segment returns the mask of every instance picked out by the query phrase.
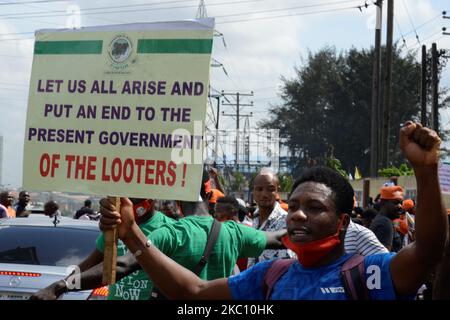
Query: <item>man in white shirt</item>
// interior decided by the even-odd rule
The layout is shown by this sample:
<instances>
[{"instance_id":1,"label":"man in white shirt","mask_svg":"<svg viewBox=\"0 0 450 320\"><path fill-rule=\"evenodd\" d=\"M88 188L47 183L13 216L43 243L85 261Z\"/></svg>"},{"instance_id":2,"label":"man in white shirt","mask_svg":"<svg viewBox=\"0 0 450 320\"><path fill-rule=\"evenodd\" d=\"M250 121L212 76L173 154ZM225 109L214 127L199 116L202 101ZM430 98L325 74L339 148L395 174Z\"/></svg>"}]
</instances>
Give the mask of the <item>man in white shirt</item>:
<instances>
[{"instance_id":1,"label":"man in white shirt","mask_svg":"<svg viewBox=\"0 0 450 320\"><path fill-rule=\"evenodd\" d=\"M350 220L345 236L344 243L345 252L349 254L358 254L364 256L389 252L381 243L375 235L371 230L361 225L359 225Z\"/></svg>"},{"instance_id":2,"label":"man in white shirt","mask_svg":"<svg viewBox=\"0 0 450 320\"><path fill-rule=\"evenodd\" d=\"M281 208L280 204L276 200L279 184L277 175L274 172L267 168L263 168L257 176L255 177L253 185L253 197L258 207L254 214L253 221L253 228L264 231L275 231L283 229L286 229L286 220L287 212ZM277 259L289 258L293 256L287 252L289 250L264 250L262 254L257 258L249 258L248 265L249 267L261 261Z\"/></svg>"}]
</instances>

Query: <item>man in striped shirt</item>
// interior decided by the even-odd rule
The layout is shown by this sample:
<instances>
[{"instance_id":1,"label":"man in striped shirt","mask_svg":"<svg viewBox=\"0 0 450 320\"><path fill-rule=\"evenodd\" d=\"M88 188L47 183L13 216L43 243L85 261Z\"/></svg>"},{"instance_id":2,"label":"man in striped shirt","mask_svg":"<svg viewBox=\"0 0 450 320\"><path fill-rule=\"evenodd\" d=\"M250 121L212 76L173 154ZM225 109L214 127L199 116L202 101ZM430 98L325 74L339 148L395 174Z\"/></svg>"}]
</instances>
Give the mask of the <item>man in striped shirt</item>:
<instances>
[{"instance_id":1,"label":"man in striped shirt","mask_svg":"<svg viewBox=\"0 0 450 320\"><path fill-rule=\"evenodd\" d=\"M389 251L384 247L371 230L361 225L359 225L350 220L345 236L344 243L345 252L349 254L358 254L364 256L383 253L388 253Z\"/></svg>"}]
</instances>

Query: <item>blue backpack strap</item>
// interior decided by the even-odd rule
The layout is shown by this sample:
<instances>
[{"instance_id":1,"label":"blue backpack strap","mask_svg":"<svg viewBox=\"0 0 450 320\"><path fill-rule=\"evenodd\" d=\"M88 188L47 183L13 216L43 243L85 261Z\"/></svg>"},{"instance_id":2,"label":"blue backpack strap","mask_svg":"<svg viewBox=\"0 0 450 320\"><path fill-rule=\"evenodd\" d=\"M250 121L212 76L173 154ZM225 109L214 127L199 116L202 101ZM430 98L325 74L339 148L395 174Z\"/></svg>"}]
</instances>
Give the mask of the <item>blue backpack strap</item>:
<instances>
[{"instance_id":1,"label":"blue backpack strap","mask_svg":"<svg viewBox=\"0 0 450 320\"><path fill-rule=\"evenodd\" d=\"M269 300L276 282L280 279L282 275L286 273L287 271L295 261L295 259L277 259L279 260L274 260L270 266L267 270L264 276L263 283L263 293L265 300Z\"/></svg>"},{"instance_id":2,"label":"blue backpack strap","mask_svg":"<svg viewBox=\"0 0 450 320\"><path fill-rule=\"evenodd\" d=\"M342 277L346 294L349 300L370 300L369 293L366 284L365 270L364 261L365 257L360 255L354 255L346 261L342 267L341 272L341 277Z\"/></svg>"}]
</instances>

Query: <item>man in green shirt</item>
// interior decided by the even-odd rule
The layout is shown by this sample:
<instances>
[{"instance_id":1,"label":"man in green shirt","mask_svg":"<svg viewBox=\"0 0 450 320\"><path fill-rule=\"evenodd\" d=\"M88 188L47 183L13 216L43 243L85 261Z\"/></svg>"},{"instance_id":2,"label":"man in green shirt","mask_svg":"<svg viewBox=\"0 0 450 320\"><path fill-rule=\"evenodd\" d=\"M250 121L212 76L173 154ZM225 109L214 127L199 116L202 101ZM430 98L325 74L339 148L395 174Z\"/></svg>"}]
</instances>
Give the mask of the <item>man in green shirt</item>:
<instances>
[{"instance_id":1,"label":"man in green shirt","mask_svg":"<svg viewBox=\"0 0 450 320\"><path fill-rule=\"evenodd\" d=\"M153 287L152 283L146 274L143 270L138 270L123 278L115 284L109 286L108 295L108 300L148 300L150 297L150 293ZM165 225L169 225L176 222L174 219L170 218L158 211L154 211L152 207L151 200L147 200L139 199L144 200L134 204L135 215L139 222L138 224L143 233L147 236L152 232L160 228ZM96 248L103 256L104 250L104 235L102 232L96 241ZM129 251L120 239L117 245L117 256L123 256Z\"/></svg>"},{"instance_id":2,"label":"man in green shirt","mask_svg":"<svg viewBox=\"0 0 450 320\"><path fill-rule=\"evenodd\" d=\"M179 203L181 213L186 217L175 223L162 226L147 236L163 252L185 267L191 270L197 265L204 251L214 218L209 214L207 205L208 197L208 173L204 172L200 194L203 201L193 202L183 201ZM285 249L280 239L286 233L286 229L275 232L265 232L257 230L238 224L233 221L223 223L217 240L206 265L200 274L201 278L209 280L230 276L238 257L258 257L264 249ZM82 288L70 290L87 290L101 286L103 267L102 262L90 268L82 270L80 282ZM131 252L117 258L116 279L121 279L136 271L142 269ZM56 299L59 294L68 290L67 285L63 279L33 295L30 299Z\"/></svg>"},{"instance_id":3,"label":"man in green shirt","mask_svg":"<svg viewBox=\"0 0 450 320\"><path fill-rule=\"evenodd\" d=\"M146 273L141 270L136 270L116 283L108 287L108 300L148 300L153 286ZM165 225L169 225L177 221L168 217L158 211L154 210L152 199L147 199L131 198L135 217L138 224L143 233L147 235ZM81 272L88 270L103 262L104 244L104 235L102 232L96 240L96 249L82 262L78 266ZM62 279L43 289L36 293L34 298L41 299L48 299L52 300L56 299L63 293L67 291L66 284ZM120 239L117 245L117 253L118 257L123 256L129 251ZM101 287L102 283L99 283L96 287Z\"/></svg>"}]
</instances>

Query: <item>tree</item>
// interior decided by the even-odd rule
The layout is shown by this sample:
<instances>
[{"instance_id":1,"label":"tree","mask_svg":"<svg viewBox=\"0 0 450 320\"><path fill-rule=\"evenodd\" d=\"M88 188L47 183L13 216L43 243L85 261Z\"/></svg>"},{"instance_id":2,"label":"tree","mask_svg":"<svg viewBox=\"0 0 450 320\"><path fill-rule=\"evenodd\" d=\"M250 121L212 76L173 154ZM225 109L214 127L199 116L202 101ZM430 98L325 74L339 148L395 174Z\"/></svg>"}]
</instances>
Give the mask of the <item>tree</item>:
<instances>
[{"instance_id":1,"label":"tree","mask_svg":"<svg viewBox=\"0 0 450 320\"><path fill-rule=\"evenodd\" d=\"M329 145L328 148L327 156L325 160L325 165L330 168L335 170L336 171L345 178L348 179L349 177L348 173L344 170L343 170L341 162L339 159L335 158L334 153L334 147L331 145Z\"/></svg>"},{"instance_id":2,"label":"tree","mask_svg":"<svg viewBox=\"0 0 450 320\"><path fill-rule=\"evenodd\" d=\"M279 128L281 137L292 153L294 175L298 175L302 169L312 163L316 164L327 165L327 150L331 145L334 150L333 158L341 160L341 168L360 168L362 175L368 175L370 160L370 126L373 50L364 49L360 50L354 48L338 54L333 47L325 47L314 54L310 52L303 66L296 68L296 77L292 79L281 78L284 83L281 95L283 101L282 105L270 106L270 119L259 123L264 128ZM394 46L393 63L390 126L390 151L389 158L392 165L398 165L404 161L398 147L398 137L400 125L409 119L420 120L420 84L421 68L413 53L400 54L400 50ZM450 104L448 97L441 97L441 107Z\"/></svg>"},{"instance_id":3,"label":"tree","mask_svg":"<svg viewBox=\"0 0 450 320\"><path fill-rule=\"evenodd\" d=\"M233 177L233 179L231 185L231 190L235 191L239 191L243 190L243 188L245 181L245 177L242 173L238 171L234 171L232 175Z\"/></svg>"},{"instance_id":4,"label":"tree","mask_svg":"<svg viewBox=\"0 0 450 320\"><path fill-rule=\"evenodd\" d=\"M282 192L291 192L292 190L293 182L294 184L293 178L292 176L286 173L283 173L278 175L280 190Z\"/></svg>"},{"instance_id":5,"label":"tree","mask_svg":"<svg viewBox=\"0 0 450 320\"><path fill-rule=\"evenodd\" d=\"M379 170L379 174L380 176L389 178L395 176L410 176L414 175L414 170L406 163L402 163L399 167L391 166L387 168L384 168Z\"/></svg>"}]
</instances>

